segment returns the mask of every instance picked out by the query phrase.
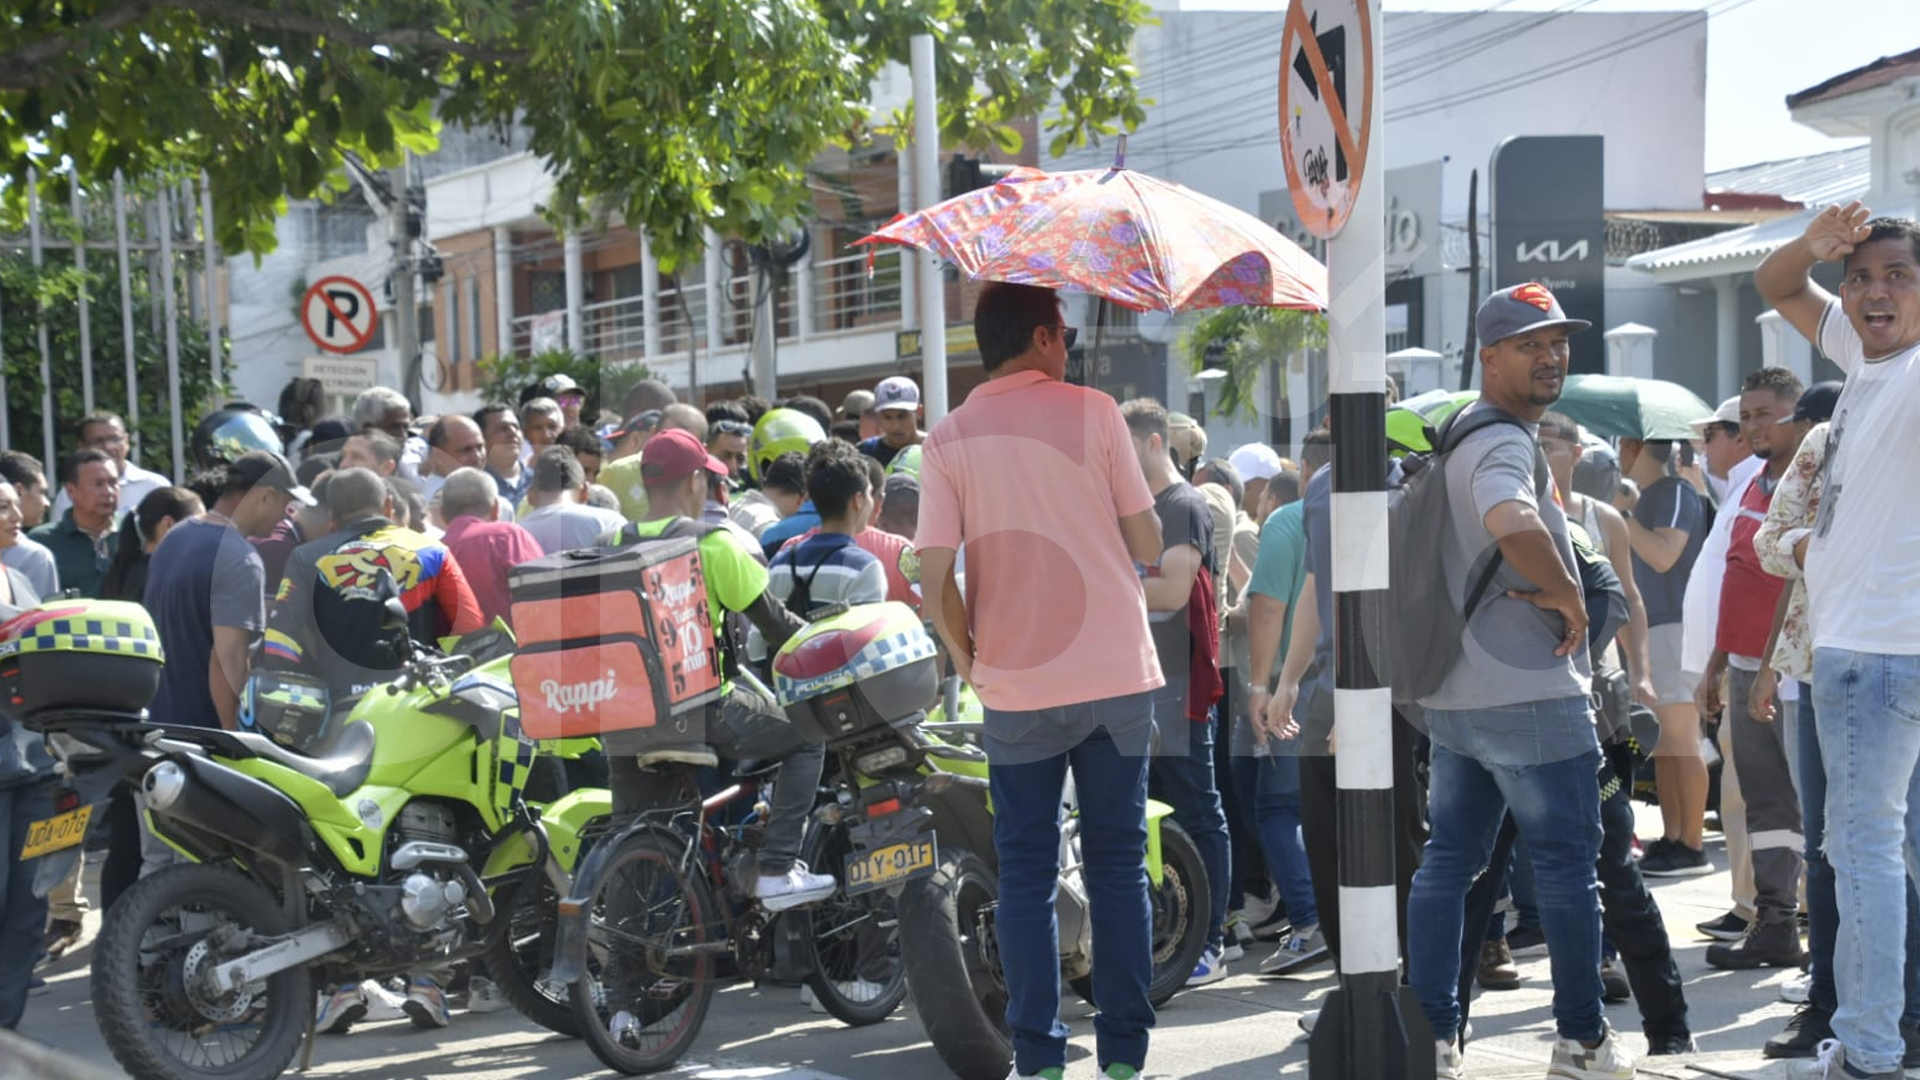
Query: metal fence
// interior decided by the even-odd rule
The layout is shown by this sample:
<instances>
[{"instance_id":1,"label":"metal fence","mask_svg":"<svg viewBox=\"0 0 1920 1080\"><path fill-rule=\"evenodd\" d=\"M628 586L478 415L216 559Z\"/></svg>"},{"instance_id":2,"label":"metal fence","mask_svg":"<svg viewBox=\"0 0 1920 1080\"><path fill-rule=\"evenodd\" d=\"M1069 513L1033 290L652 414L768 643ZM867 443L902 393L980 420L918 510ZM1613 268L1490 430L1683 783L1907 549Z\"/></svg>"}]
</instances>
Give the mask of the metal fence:
<instances>
[{"instance_id":1,"label":"metal fence","mask_svg":"<svg viewBox=\"0 0 1920 1080\"><path fill-rule=\"evenodd\" d=\"M142 428L142 398L166 411L173 474L184 475L186 410L199 404L182 391L183 330L204 327L211 384L224 381L217 276L221 255L213 236L212 203L208 181L152 186L134 196L118 174L108 191L90 191L66 177L45 178L29 171L26 231L0 236L0 256L28 259L38 294L31 303L0 307L0 330L24 320L35 328L26 356L0 331L0 447L15 447L14 417L31 418L41 431L40 446L21 447L41 454L51 473L70 440L59 427L97 409L121 410L138 455ZM162 394L151 356L142 355L141 330L163 343L166 389ZM71 272L72 301L48 302L44 275ZM38 402L19 401L23 373L32 371L40 391ZM124 386L124 399L105 400L95 392L104 380ZM76 408L60 408L76 388L63 381L70 363L78 368ZM95 348L95 332L119 340L118 356ZM102 325L97 309L117 308L118 327ZM138 327L135 315L144 307L151 325Z\"/></svg>"}]
</instances>

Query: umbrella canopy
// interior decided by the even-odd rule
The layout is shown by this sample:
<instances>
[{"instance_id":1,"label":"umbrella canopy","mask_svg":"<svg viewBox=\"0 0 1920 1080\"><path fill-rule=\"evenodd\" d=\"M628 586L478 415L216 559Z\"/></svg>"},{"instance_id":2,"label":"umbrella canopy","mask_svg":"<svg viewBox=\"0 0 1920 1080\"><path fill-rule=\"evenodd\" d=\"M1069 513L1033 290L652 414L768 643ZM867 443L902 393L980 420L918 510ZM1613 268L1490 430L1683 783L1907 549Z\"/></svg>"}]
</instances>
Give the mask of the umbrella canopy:
<instances>
[{"instance_id":1,"label":"umbrella canopy","mask_svg":"<svg viewBox=\"0 0 1920 1080\"><path fill-rule=\"evenodd\" d=\"M1559 402L1553 407L1600 436L1655 440L1688 440L1696 436L1690 421L1713 414L1714 409L1685 387L1665 380L1586 374L1569 376Z\"/></svg>"},{"instance_id":2,"label":"umbrella canopy","mask_svg":"<svg viewBox=\"0 0 1920 1080\"><path fill-rule=\"evenodd\" d=\"M925 249L956 265L973 279L1024 283L1092 294L1132 309L1177 312L1246 305L1322 310L1327 306L1327 270L1295 244L1253 216L1184 187L1116 166L1110 169L1052 173L1020 167L995 184L898 218L854 245L894 244Z\"/></svg>"}]
</instances>

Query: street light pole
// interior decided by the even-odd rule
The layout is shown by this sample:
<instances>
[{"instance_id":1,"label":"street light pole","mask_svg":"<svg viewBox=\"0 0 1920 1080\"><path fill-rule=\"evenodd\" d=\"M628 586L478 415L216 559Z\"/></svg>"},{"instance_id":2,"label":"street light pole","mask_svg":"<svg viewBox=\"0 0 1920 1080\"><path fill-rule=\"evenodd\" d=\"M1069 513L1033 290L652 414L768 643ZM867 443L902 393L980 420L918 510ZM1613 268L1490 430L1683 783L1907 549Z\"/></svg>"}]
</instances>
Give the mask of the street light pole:
<instances>
[{"instance_id":1,"label":"street light pole","mask_svg":"<svg viewBox=\"0 0 1920 1080\"><path fill-rule=\"evenodd\" d=\"M945 281L937 255L906 252L902 258L922 260L917 270L923 365L925 420L930 428L948 412L948 382L946 336ZM910 41L911 72L914 95L914 186L920 210L939 203L941 191L938 160L940 148L935 68L935 40L931 34L916 34Z\"/></svg>"}]
</instances>

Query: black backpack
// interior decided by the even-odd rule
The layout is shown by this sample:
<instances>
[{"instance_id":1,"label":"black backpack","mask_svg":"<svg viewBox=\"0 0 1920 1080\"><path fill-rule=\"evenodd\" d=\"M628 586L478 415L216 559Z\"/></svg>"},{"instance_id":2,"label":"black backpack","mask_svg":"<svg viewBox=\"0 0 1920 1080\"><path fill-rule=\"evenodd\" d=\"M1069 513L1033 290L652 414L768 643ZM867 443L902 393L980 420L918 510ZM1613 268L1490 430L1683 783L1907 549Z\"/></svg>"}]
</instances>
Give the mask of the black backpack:
<instances>
[{"instance_id":1,"label":"black backpack","mask_svg":"<svg viewBox=\"0 0 1920 1080\"><path fill-rule=\"evenodd\" d=\"M1456 412L1436 430L1427 428L1431 454L1409 454L1401 460L1401 483L1390 492L1388 518L1390 578L1384 625L1369 636L1388 645L1391 661L1387 676L1395 703L1409 705L1436 692L1461 657L1468 620L1480 605L1504 559L1497 546L1468 589L1463 610L1454 606L1442 564L1440 537L1447 536L1451 515L1444 461L1469 435L1494 425L1509 424L1531 433L1524 421L1501 409L1484 406L1470 413ZM1536 448L1535 496L1542 500L1550 497L1551 477L1543 455Z\"/></svg>"}]
</instances>

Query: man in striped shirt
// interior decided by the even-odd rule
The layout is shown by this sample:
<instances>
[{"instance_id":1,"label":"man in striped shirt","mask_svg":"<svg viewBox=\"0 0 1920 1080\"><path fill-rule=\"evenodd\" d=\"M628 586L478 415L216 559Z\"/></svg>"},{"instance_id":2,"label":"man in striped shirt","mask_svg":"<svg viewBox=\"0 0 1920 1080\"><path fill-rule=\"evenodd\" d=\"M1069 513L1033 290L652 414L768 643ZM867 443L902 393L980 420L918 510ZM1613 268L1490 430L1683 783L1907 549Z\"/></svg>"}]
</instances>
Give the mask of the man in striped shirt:
<instances>
[{"instance_id":1,"label":"man in striped shirt","mask_svg":"<svg viewBox=\"0 0 1920 1080\"><path fill-rule=\"evenodd\" d=\"M769 567L769 592L801 618L808 618L812 610L831 604L879 603L887 598L887 578L880 560L857 544L855 536L867 527L875 499L862 453L851 445L830 439L815 446L808 459L806 473L807 495L821 516L820 531L801 541L787 546L776 555Z\"/></svg>"}]
</instances>

